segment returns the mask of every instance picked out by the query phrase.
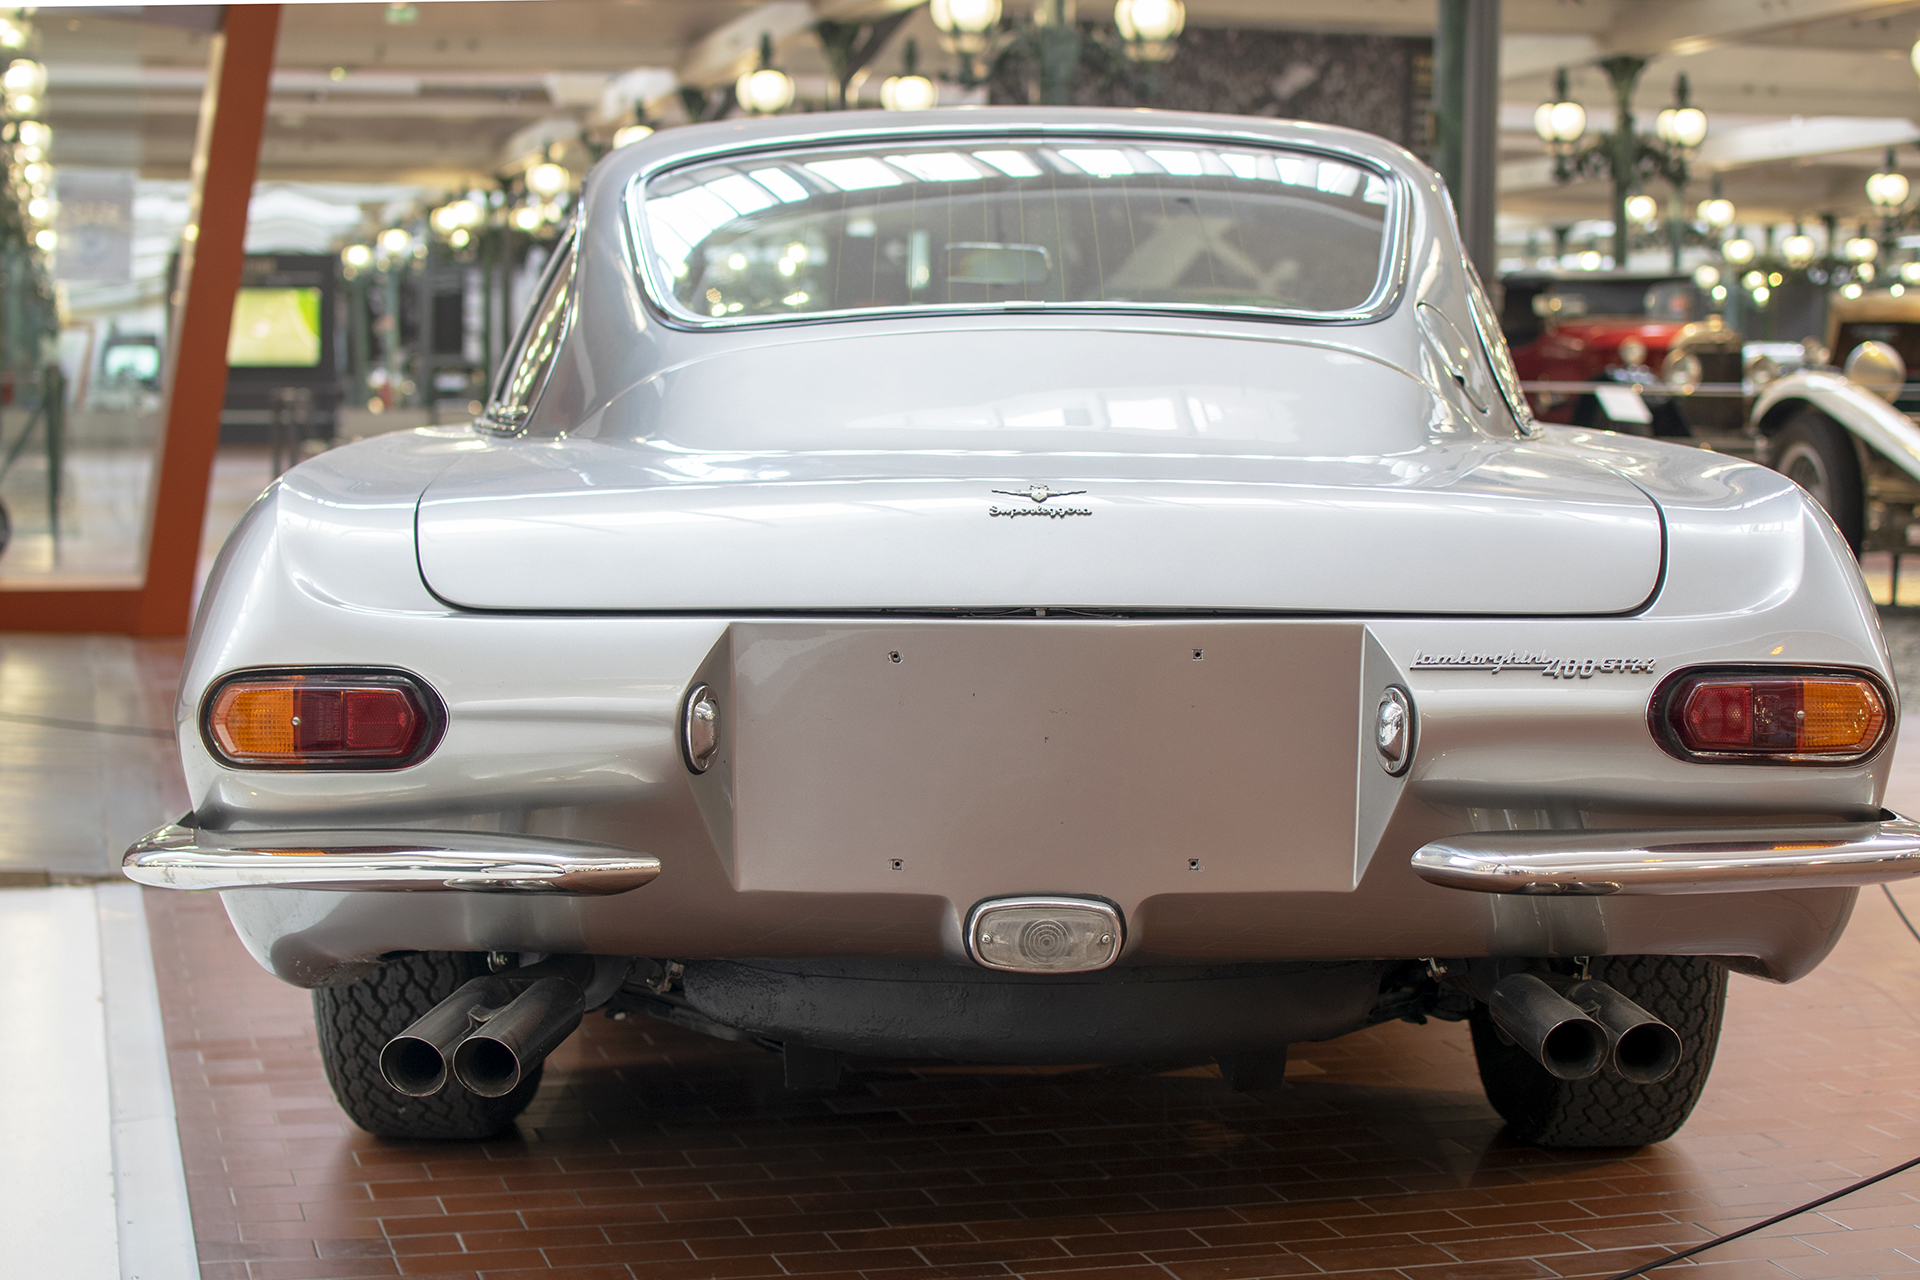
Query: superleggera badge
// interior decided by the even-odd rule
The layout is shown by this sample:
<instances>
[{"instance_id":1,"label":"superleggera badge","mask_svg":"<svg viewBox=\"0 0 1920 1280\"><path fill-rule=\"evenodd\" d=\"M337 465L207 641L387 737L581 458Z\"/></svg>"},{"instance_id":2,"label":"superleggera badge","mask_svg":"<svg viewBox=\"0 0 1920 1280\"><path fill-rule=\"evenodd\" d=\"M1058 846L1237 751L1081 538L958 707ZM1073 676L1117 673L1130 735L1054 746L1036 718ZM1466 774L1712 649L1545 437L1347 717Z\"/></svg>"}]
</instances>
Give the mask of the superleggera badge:
<instances>
[{"instance_id":1,"label":"superleggera badge","mask_svg":"<svg viewBox=\"0 0 1920 1280\"><path fill-rule=\"evenodd\" d=\"M1533 670L1548 678L1590 678L1597 674L1627 674L1652 673L1656 668L1656 660L1649 658L1619 657L1597 658L1563 658L1551 656L1543 651L1474 652L1462 649L1456 653L1432 654L1418 650L1410 666L1414 669L1484 670L1496 674L1503 670Z\"/></svg>"},{"instance_id":2,"label":"superleggera badge","mask_svg":"<svg viewBox=\"0 0 1920 1280\"><path fill-rule=\"evenodd\" d=\"M1049 507L1042 505L1052 498L1078 496L1087 492L1083 490L1067 491L1054 490L1044 484L1034 484L1022 490L992 490L997 495L1028 498L1035 505L1027 508L990 506L988 514L992 517L1041 517L1053 519L1092 515L1091 509L1083 507Z\"/></svg>"}]
</instances>

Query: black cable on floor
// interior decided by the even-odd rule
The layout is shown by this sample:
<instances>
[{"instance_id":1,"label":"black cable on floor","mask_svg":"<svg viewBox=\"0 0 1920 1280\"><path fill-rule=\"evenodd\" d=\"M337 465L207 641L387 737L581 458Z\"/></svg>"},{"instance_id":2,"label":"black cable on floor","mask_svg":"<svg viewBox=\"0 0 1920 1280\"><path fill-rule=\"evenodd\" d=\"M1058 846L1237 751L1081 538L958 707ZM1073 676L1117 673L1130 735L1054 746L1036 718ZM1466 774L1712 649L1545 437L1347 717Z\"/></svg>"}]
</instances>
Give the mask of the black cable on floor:
<instances>
[{"instance_id":1,"label":"black cable on floor","mask_svg":"<svg viewBox=\"0 0 1920 1280\"><path fill-rule=\"evenodd\" d=\"M1882 882L1881 886L1890 904L1910 933L1914 935L1916 941L1920 941L1920 928L1917 928L1901 907L1896 898L1892 895L1890 887L1886 882Z\"/></svg>"},{"instance_id":2,"label":"black cable on floor","mask_svg":"<svg viewBox=\"0 0 1920 1280\"><path fill-rule=\"evenodd\" d=\"M1916 1167L1920 1167L1920 1156L1850 1185L1842 1189L1796 1207L1762 1221L1718 1237L1683 1251L1677 1252L1609 1278L1607 1280L1631 1280L1659 1267L1683 1260L1758 1231L1819 1207Z\"/></svg>"},{"instance_id":3,"label":"black cable on floor","mask_svg":"<svg viewBox=\"0 0 1920 1280\"><path fill-rule=\"evenodd\" d=\"M1842 1189L1796 1207L1762 1221L1720 1236L1680 1252L1673 1253L1641 1266L1608 1278L1608 1280L1632 1280L1660 1267L1689 1258L1807 1212L1916 1167L1920 1167L1920 1156L1850 1185ZM1920 932L1895 899L1886 883L1882 882L1881 886L1890 904L1916 941L1920 941Z\"/></svg>"}]
</instances>

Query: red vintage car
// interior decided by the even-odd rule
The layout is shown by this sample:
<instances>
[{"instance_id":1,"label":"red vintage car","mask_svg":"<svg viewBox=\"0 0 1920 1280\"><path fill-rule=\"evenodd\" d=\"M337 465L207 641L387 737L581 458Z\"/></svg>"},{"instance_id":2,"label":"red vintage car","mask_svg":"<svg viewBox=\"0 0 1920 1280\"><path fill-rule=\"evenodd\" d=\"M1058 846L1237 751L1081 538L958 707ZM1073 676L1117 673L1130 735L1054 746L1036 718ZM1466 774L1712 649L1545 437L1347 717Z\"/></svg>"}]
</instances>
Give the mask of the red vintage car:
<instances>
[{"instance_id":1,"label":"red vintage car","mask_svg":"<svg viewBox=\"0 0 1920 1280\"><path fill-rule=\"evenodd\" d=\"M1523 383L1684 385L1739 384L1743 375L1741 337L1706 307L1706 300L1691 278L1594 272L1570 276L1515 275L1506 279L1502 321ZM1745 406L1739 396L1642 396L1646 414L1609 414L1604 393L1569 389L1531 394L1536 415L1545 420L1643 435L1710 436L1742 430Z\"/></svg>"}]
</instances>

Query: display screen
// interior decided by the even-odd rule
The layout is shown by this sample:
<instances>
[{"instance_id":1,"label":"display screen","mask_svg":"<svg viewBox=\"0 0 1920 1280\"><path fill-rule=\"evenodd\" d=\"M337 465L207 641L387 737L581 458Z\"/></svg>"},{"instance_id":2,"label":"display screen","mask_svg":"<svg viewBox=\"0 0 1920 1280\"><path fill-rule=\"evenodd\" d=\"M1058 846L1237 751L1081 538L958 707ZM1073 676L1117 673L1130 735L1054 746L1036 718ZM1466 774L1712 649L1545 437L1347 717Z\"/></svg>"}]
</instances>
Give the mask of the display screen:
<instances>
[{"instance_id":1,"label":"display screen","mask_svg":"<svg viewBox=\"0 0 1920 1280\"><path fill-rule=\"evenodd\" d=\"M319 366L322 356L320 330L321 288L314 286L296 287L242 287L237 294L228 349L228 364L233 367L308 368Z\"/></svg>"}]
</instances>

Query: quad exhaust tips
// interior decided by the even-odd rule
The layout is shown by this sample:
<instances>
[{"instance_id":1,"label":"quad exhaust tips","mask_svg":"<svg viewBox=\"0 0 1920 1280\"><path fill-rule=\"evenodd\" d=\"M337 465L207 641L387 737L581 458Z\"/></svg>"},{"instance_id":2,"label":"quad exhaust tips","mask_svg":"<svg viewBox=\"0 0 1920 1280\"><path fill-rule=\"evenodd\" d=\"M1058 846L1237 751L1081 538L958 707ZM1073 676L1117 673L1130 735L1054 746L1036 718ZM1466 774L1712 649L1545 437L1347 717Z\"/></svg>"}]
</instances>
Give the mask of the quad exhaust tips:
<instances>
[{"instance_id":1,"label":"quad exhaust tips","mask_svg":"<svg viewBox=\"0 0 1920 1280\"><path fill-rule=\"evenodd\" d=\"M1531 974L1512 974L1495 984L1487 1004L1494 1023L1558 1079L1577 1080L1592 1076L1609 1063L1628 1082L1647 1085L1663 1079L1677 1067L1683 1050L1680 1038L1672 1028L1604 983L1592 980L1573 982L1561 993Z\"/></svg>"},{"instance_id":2,"label":"quad exhaust tips","mask_svg":"<svg viewBox=\"0 0 1920 1280\"><path fill-rule=\"evenodd\" d=\"M1607 1032L1578 1006L1555 992L1543 980L1530 974L1512 974L1497 982L1487 1003L1495 1024L1538 1061L1549 1073L1563 1080L1578 1080L1592 1076L1604 1066L1608 1051Z\"/></svg>"},{"instance_id":3,"label":"quad exhaust tips","mask_svg":"<svg viewBox=\"0 0 1920 1280\"><path fill-rule=\"evenodd\" d=\"M1637 1084L1652 1084L1664 1079L1679 1066L1683 1045L1677 1031L1606 984L1585 979L1566 988L1566 998L1586 1011L1604 1028L1609 1038L1612 1066L1624 1079Z\"/></svg>"},{"instance_id":4,"label":"quad exhaust tips","mask_svg":"<svg viewBox=\"0 0 1920 1280\"><path fill-rule=\"evenodd\" d=\"M385 1045L378 1060L383 1077L398 1093L423 1098L440 1092L450 1075L469 1091L482 1097L499 1097L509 1093L579 1025L584 1011L584 994L576 984L559 978L541 978L515 993L516 984L497 976L472 979Z\"/></svg>"}]
</instances>

